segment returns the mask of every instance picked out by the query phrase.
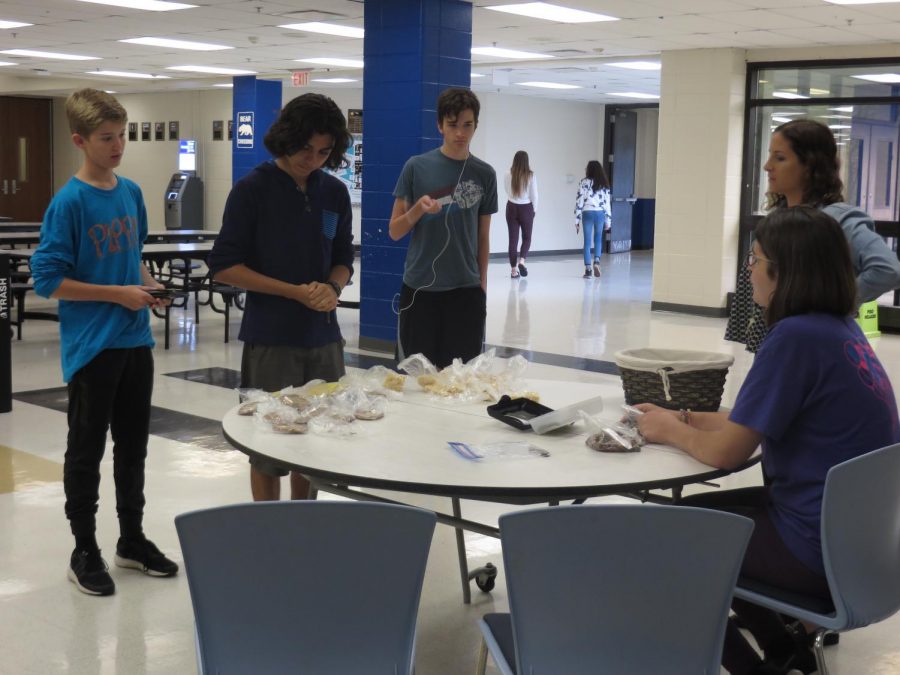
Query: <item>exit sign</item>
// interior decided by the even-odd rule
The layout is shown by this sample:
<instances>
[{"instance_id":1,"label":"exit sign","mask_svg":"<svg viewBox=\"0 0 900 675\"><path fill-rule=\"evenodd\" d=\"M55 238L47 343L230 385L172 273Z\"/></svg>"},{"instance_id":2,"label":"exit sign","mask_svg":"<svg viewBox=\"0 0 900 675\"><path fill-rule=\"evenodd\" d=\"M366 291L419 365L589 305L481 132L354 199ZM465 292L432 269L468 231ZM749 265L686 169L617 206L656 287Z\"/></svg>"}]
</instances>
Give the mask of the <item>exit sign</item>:
<instances>
[{"instance_id":1,"label":"exit sign","mask_svg":"<svg viewBox=\"0 0 900 675\"><path fill-rule=\"evenodd\" d=\"M309 83L309 71L292 71L292 86L296 87L307 86Z\"/></svg>"}]
</instances>

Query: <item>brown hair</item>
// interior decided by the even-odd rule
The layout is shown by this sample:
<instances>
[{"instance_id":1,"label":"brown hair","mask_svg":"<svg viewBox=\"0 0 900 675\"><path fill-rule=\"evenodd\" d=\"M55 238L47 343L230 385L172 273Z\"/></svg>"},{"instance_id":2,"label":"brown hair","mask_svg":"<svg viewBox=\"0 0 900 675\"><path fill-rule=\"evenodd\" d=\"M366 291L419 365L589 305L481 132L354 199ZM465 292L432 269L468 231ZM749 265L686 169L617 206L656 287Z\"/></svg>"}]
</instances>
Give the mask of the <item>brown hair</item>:
<instances>
[{"instance_id":1,"label":"brown hair","mask_svg":"<svg viewBox=\"0 0 900 675\"><path fill-rule=\"evenodd\" d=\"M596 160L590 160L587 165L585 171L586 178L590 178L592 181L592 188L593 192L597 192L602 188L607 190L610 186L609 181L601 163Z\"/></svg>"},{"instance_id":2,"label":"brown hair","mask_svg":"<svg viewBox=\"0 0 900 675\"><path fill-rule=\"evenodd\" d=\"M111 95L105 92L90 88L85 88L73 92L67 99L65 103L65 109L71 133L76 134L86 138L104 123L109 121L127 123L127 113L124 107Z\"/></svg>"},{"instance_id":3,"label":"brown hair","mask_svg":"<svg viewBox=\"0 0 900 675\"><path fill-rule=\"evenodd\" d=\"M846 317L856 309L856 280L847 239L838 223L826 213L810 206L778 207L760 222L755 231L756 240L764 255L769 261L767 271L770 278L776 280L776 287L765 311L766 322L769 326L786 317L813 312L820 312Z\"/></svg>"},{"instance_id":4,"label":"brown hair","mask_svg":"<svg viewBox=\"0 0 900 675\"><path fill-rule=\"evenodd\" d=\"M437 100L437 117L439 126L447 118L452 118L456 119L464 110L469 109L473 112L475 126L477 127L480 109L480 103L476 95L470 90L463 88L448 88L441 93Z\"/></svg>"},{"instance_id":5,"label":"brown hair","mask_svg":"<svg viewBox=\"0 0 900 675\"><path fill-rule=\"evenodd\" d=\"M515 153L511 168L511 184L513 196L518 197L523 193L527 186L528 181L533 174L529 164L529 158L527 152L520 150Z\"/></svg>"},{"instance_id":6,"label":"brown hair","mask_svg":"<svg viewBox=\"0 0 900 675\"><path fill-rule=\"evenodd\" d=\"M803 195L803 203L813 206L830 204L843 201L843 186L839 173L840 168L836 143L833 133L825 124L810 119L796 119L785 123L776 128L772 135L779 134L790 144L791 148L808 172L808 180ZM785 196L775 193L768 193L768 208L786 205Z\"/></svg>"}]
</instances>

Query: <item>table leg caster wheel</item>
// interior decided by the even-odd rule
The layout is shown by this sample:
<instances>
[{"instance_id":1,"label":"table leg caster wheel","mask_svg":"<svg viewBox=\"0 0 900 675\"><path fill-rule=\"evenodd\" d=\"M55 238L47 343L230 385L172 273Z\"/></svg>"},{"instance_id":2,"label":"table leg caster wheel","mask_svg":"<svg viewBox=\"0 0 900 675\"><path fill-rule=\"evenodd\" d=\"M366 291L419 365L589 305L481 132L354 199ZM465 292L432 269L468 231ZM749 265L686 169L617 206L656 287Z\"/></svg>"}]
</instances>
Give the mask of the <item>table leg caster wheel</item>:
<instances>
[{"instance_id":1,"label":"table leg caster wheel","mask_svg":"<svg viewBox=\"0 0 900 675\"><path fill-rule=\"evenodd\" d=\"M472 575L478 588L484 592L489 592L493 590L495 586L495 581L498 571L496 567L491 563L487 563L484 567L474 570Z\"/></svg>"}]
</instances>

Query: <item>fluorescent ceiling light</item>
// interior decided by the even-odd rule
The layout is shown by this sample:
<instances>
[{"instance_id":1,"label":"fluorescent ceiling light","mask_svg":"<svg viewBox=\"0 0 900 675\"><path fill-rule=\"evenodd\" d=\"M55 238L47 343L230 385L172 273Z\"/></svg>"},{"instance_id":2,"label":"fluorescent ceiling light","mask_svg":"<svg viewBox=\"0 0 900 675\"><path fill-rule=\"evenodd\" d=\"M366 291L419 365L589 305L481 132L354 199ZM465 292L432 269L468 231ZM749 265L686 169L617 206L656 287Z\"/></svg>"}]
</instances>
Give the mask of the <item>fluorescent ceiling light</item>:
<instances>
[{"instance_id":1,"label":"fluorescent ceiling light","mask_svg":"<svg viewBox=\"0 0 900 675\"><path fill-rule=\"evenodd\" d=\"M791 122L793 118L773 115L770 119L774 122L782 123Z\"/></svg>"},{"instance_id":2,"label":"fluorescent ceiling light","mask_svg":"<svg viewBox=\"0 0 900 675\"><path fill-rule=\"evenodd\" d=\"M119 42L159 47L201 51L211 51L233 49L233 47L215 44L154 37L139 37L119 40Z\"/></svg>"},{"instance_id":3,"label":"fluorescent ceiling light","mask_svg":"<svg viewBox=\"0 0 900 675\"><path fill-rule=\"evenodd\" d=\"M834 130L837 129L851 129L852 127L851 125L839 124L834 124L832 125L828 125L830 129Z\"/></svg>"},{"instance_id":4,"label":"fluorescent ceiling light","mask_svg":"<svg viewBox=\"0 0 900 675\"><path fill-rule=\"evenodd\" d=\"M97 70L95 71L87 71L86 74L93 75L101 75L113 77L118 77L138 79L171 79L169 76L124 71L102 70Z\"/></svg>"},{"instance_id":5,"label":"fluorescent ceiling light","mask_svg":"<svg viewBox=\"0 0 900 675\"><path fill-rule=\"evenodd\" d=\"M0 20L0 29L9 29L31 26L34 25L30 23L18 22L14 21Z\"/></svg>"},{"instance_id":6,"label":"fluorescent ceiling light","mask_svg":"<svg viewBox=\"0 0 900 675\"><path fill-rule=\"evenodd\" d=\"M884 73L882 74L854 75L850 77L859 79L881 83L888 83L892 84L896 83L900 83L900 74L896 73Z\"/></svg>"},{"instance_id":7,"label":"fluorescent ceiling light","mask_svg":"<svg viewBox=\"0 0 900 675\"><path fill-rule=\"evenodd\" d=\"M852 115L818 115L817 117L820 119L852 119Z\"/></svg>"},{"instance_id":8,"label":"fluorescent ceiling light","mask_svg":"<svg viewBox=\"0 0 900 675\"><path fill-rule=\"evenodd\" d=\"M357 79L349 78L343 78L338 77L334 78L326 78L312 79L313 82L330 83L348 83L357 82Z\"/></svg>"},{"instance_id":9,"label":"fluorescent ceiling light","mask_svg":"<svg viewBox=\"0 0 900 675\"><path fill-rule=\"evenodd\" d=\"M127 8L132 9L151 11L168 11L192 8L196 7L197 5L179 3L175 2L166 2L158 0L81 0L79 1Z\"/></svg>"},{"instance_id":10,"label":"fluorescent ceiling light","mask_svg":"<svg viewBox=\"0 0 900 675\"><path fill-rule=\"evenodd\" d=\"M18 65L14 62L10 62L0 61L0 67L5 66L9 66Z\"/></svg>"},{"instance_id":11,"label":"fluorescent ceiling light","mask_svg":"<svg viewBox=\"0 0 900 675\"><path fill-rule=\"evenodd\" d=\"M783 91L777 91L772 93L773 98L792 99L806 99L810 97L791 92Z\"/></svg>"},{"instance_id":12,"label":"fluorescent ceiling light","mask_svg":"<svg viewBox=\"0 0 900 675\"><path fill-rule=\"evenodd\" d=\"M117 91L113 90L105 90L104 89L105 93L111 94L115 94L118 93Z\"/></svg>"},{"instance_id":13,"label":"fluorescent ceiling light","mask_svg":"<svg viewBox=\"0 0 900 675\"><path fill-rule=\"evenodd\" d=\"M577 89L582 87L574 85L550 82L532 81L530 82L526 82L516 83L522 86L526 86L549 89Z\"/></svg>"},{"instance_id":14,"label":"fluorescent ceiling light","mask_svg":"<svg viewBox=\"0 0 900 675\"><path fill-rule=\"evenodd\" d=\"M470 75L471 78L481 78L486 76L486 75L479 73L472 72Z\"/></svg>"},{"instance_id":15,"label":"fluorescent ceiling light","mask_svg":"<svg viewBox=\"0 0 900 675\"><path fill-rule=\"evenodd\" d=\"M233 88L233 83L219 83L213 85L214 87L225 88Z\"/></svg>"},{"instance_id":16,"label":"fluorescent ceiling light","mask_svg":"<svg viewBox=\"0 0 900 675\"><path fill-rule=\"evenodd\" d=\"M169 70L207 74L228 75L251 75L256 74L256 71L219 67L215 67L195 65L184 65L182 66L173 66L165 68Z\"/></svg>"},{"instance_id":17,"label":"fluorescent ceiling light","mask_svg":"<svg viewBox=\"0 0 900 675\"><path fill-rule=\"evenodd\" d=\"M485 9L552 21L567 23L582 23L620 20L615 17L542 2L531 2L518 4L491 6L484 7Z\"/></svg>"},{"instance_id":18,"label":"fluorescent ceiling light","mask_svg":"<svg viewBox=\"0 0 900 675\"><path fill-rule=\"evenodd\" d=\"M321 65L328 65L355 68L364 68L364 61L359 60L325 57L315 57L317 58L297 59L294 60L298 62L311 63Z\"/></svg>"},{"instance_id":19,"label":"fluorescent ceiling light","mask_svg":"<svg viewBox=\"0 0 900 675\"><path fill-rule=\"evenodd\" d=\"M770 114L775 115L783 116L800 115L804 115L807 113L800 111L774 111Z\"/></svg>"},{"instance_id":20,"label":"fluorescent ceiling light","mask_svg":"<svg viewBox=\"0 0 900 675\"><path fill-rule=\"evenodd\" d=\"M900 2L900 0L825 0L825 1L833 4L844 5L879 4L894 3Z\"/></svg>"},{"instance_id":21,"label":"fluorescent ceiling light","mask_svg":"<svg viewBox=\"0 0 900 675\"><path fill-rule=\"evenodd\" d=\"M604 63L604 65L639 70L661 70L661 63L649 61L632 61L630 62L626 62Z\"/></svg>"},{"instance_id":22,"label":"fluorescent ceiling light","mask_svg":"<svg viewBox=\"0 0 900 675\"><path fill-rule=\"evenodd\" d=\"M82 61L85 60L98 60L100 57L78 55L22 49L1 50L0 53L19 56L64 60Z\"/></svg>"},{"instance_id":23,"label":"fluorescent ceiling light","mask_svg":"<svg viewBox=\"0 0 900 675\"><path fill-rule=\"evenodd\" d=\"M824 89L815 88L811 87L809 90L809 93L814 96L826 96L830 94L830 90Z\"/></svg>"},{"instance_id":24,"label":"fluorescent ceiling light","mask_svg":"<svg viewBox=\"0 0 900 675\"><path fill-rule=\"evenodd\" d=\"M470 49L472 54L483 56L491 56L500 58L521 59L546 59L555 58L550 55L514 50L492 47L474 47Z\"/></svg>"},{"instance_id":25,"label":"fluorescent ceiling light","mask_svg":"<svg viewBox=\"0 0 900 675\"><path fill-rule=\"evenodd\" d=\"M364 29L356 27L339 25L319 22L310 22L306 23L301 23L281 25L278 27L296 30L353 38L364 38Z\"/></svg>"},{"instance_id":26,"label":"fluorescent ceiling light","mask_svg":"<svg viewBox=\"0 0 900 675\"><path fill-rule=\"evenodd\" d=\"M829 110L840 112L845 112L852 113L854 109L852 105L845 106L831 107L830 106Z\"/></svg>"},{"instance_id":27,"label":"fluorescent ceiling light","mask_svg":"<svg viewBox=\"0 0 900 675\"><path fill-rule=\"evenodd\" d=\"M611 92L606 95L615 96L626 97L642 99L659 99L659 95L635 92L623 92L619 93Z\"/></svg>"}]
</instances>

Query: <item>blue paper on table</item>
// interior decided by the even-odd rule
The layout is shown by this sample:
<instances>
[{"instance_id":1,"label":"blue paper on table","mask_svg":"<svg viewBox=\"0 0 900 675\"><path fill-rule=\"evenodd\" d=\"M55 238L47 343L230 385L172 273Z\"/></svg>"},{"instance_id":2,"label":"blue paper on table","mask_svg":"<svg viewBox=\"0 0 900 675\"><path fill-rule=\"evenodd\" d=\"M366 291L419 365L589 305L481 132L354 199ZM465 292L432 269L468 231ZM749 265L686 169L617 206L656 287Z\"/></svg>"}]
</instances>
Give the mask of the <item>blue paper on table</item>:
<instances>
[{"instance_id":1,"label":"blue paper on table","mask_svg":"<svg viewBox=\"0 0 900 675\"><path fill-rule=\"evenodd\" d=\"M472 461L481 461L499 459L518 459L550 456L549 451L526 442L509 442L505 441L476 445L460 442L448 442L448 444L459 456Z\"/></svg>"}]
</instances>

